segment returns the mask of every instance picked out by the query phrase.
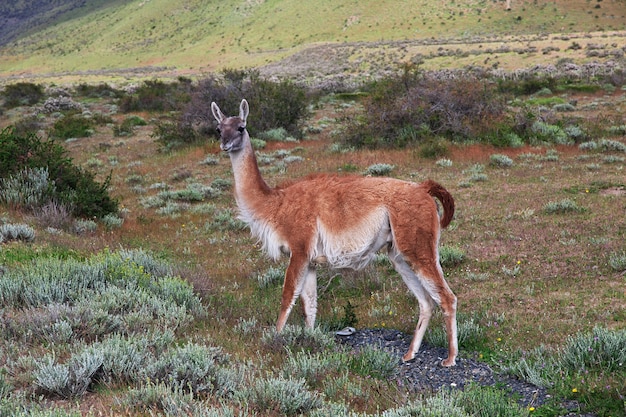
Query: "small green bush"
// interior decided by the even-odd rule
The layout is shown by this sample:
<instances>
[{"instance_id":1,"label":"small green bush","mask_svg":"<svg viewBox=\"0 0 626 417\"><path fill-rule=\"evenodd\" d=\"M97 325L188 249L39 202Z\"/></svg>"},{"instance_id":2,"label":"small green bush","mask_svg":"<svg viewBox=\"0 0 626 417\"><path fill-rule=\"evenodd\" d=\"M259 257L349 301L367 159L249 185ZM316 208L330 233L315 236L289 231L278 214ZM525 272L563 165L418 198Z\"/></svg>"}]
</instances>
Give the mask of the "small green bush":
<instances>
[{"instance_id":1,"label":"small green bush","mask_svg":"<svg viewBox=\"0 0 626 417\"><path fill-rule=\"evenodd\" d=\"M370 345L362 347L350 357L348 366L350 370L359 375L365 376L369 376L380 379L388 379L395 375L398 371L398 366L399 362L397 357L382 349Z\"/></svg>"},{"instance_id":2,"label":"small green bush","mask_svg":"<svg viewBox=\"0 0 626 417\"><path fill-rule=\"evenodd\" d=\"M53 201L71 209L73 215L77 217L101 217L110 213L118 213L118 202L111 198L107 191L110 180L110 176L101 184L95 181L94 174L75 165L67 155L67 150L52 140L44 141L34 134L20 135L15 133L14 129L8 127L0 132L0 178L20 178L27 183L35 184L33 173L37 171L37 191L42 198L36 203L40 205ZM27 200L29 193L21 204L27 208L32 208L32 200ZM43 168L47 168L48 181L45 185ZM1 186L7 186L6 180Z\"/></svg>"},{"instance_id":3,"label":"small green bush","mask_svg":"<svg viewBox=\"0 0 626 417\"><path fill-rule=\"evenodd\" d=\"M50 136L54 138L61 139L79 138L91 136L93 132L94 123L92 119L85 118L81 115L77 114L73 114L61 118L55 122L50 132Z\"/></svg>"},{"instance_id":4,"label":"small green bush","mask_svg":"<svg viewBox=\"0 0 626 417\"><path fill-rule=\"evenodd\" d=\"M132 136L134 132L134 128L137 126L144 126L148 123L142 118L138 116L127 116L120 125L116 124L113 126L113 130L114 136Z\"/></svg>"},{"instance_id":5,"label":"small green bush","mask_svg":"<svg viewBox=\"0 0 626 417\"><path fill-rule=\"evenodd\" d=\"M136 111L147 111L162 112L180 110L189 101L190 97L191 84L186 80L179 80L175 82L168 83L157 80L146 80L133 93L123 96L119 101L119 107L122 112L126 113Z\"/></svg>"},{"instance_id":6,"label":"small green bush","mask_svg":"<svg viewBox=\"0 0 626 417\"><path fill-rule=\"evenodd\" d=\"M457 265L461 263L465 260L465 253L460 249L455 247L442 245L439 249L439 256L440 262L442 266L453 266Z\"/></svg>"},{"instance_id":7,"label":"small green bush","mask_svg":"<svg viewBox=\"0 0 626 417\"><path fill-rule=\"evenodd\" d=\"M19 82L14 84L10 84L5 87L1 94L4 98L4 106L7 108L12 108L20 106L31 106L36 104L44 98L44 91L41 85L25 82Z\"/></svg>"},{"instance_id":8,"label":"small green bush","mask_svg":"<svg viewBox=\"0 0 626 417\"><path fill-rule=\"evenodd\" d=\"M201 142L201 137L195 129L193 129L191 125L180 122L162 121L156 123L152 135L156 140L159 145L161 150L165 151L169 151L193 144Z\"/></svg>"}]
</instances>

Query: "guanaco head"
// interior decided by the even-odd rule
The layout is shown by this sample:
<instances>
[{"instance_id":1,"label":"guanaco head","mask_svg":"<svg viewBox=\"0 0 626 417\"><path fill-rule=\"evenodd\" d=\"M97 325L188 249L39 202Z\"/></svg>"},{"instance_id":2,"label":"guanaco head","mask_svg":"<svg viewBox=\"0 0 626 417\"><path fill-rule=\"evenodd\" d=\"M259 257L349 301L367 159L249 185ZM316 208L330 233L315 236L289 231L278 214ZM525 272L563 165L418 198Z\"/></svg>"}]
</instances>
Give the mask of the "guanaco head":
<instances>
[{"instance_id":1,"label":"guanaco head","mask_svg":"<svg viewBox=\"0 0 626 417\"><path fill-rule=\"evenodd\" d=\"M220 148L224 151L231 153L232 152L236 152L242 149L244 145L244 141L248 134L246 130L246 120L249 113L249 108L248 103L244 98L240 105L240 111L239 116L227 117L223 114L215 102L211 102L211 107L212 113L218 124L217 130L221 138Z\"/></svg>"}]
</instances>

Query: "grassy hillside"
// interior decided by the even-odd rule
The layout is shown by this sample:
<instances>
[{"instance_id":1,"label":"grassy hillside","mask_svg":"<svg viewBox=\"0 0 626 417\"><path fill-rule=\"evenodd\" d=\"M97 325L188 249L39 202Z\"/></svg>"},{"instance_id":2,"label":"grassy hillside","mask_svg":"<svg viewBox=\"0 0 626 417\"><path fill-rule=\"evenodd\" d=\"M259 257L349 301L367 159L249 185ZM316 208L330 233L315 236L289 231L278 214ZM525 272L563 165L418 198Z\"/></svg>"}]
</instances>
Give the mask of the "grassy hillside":
<instances>
[{"instance_id":1,"label":"grassy hillside","mask_svg":"<svg viewBox=\"0 0 626 417\"><path fill-rule=\"evenodd\" d=\"M135 0L124 2L105 2L89 13L76 13L65 21L15 41L0 50L0 76L95 71L118 71L122 69L149 67L165 67L178 73L194 74L226 67L244 67L265 65L321 43L344 45L355 42L401 41L455 39L465 42L474 42L478 39L502 42L528 34L599 32L622 31L626 23L626 2L619 0L592 1L586 0L540 2L534 1L512 1L512 11L505 11L505 2L480 0L437 2L422 0L412 2L410 10L393 1L330 1L302 2L295 0L228 0L217 2L194 0L174 2L166 0Z\"/></svg>"}]
</instances>

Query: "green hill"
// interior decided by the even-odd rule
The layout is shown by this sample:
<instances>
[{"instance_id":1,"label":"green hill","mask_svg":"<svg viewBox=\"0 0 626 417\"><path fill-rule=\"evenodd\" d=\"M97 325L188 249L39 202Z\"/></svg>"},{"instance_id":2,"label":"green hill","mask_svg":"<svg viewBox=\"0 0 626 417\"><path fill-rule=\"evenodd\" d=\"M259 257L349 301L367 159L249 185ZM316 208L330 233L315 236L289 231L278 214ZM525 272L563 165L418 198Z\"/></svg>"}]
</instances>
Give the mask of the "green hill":
<instances>
[{"instance_id":1,"label":"green hill","mask_svg":"<svg viewBox=\"0 0 626 417\"><path fill-rule=\"evenodd\" d=\"M386 0L368 1L346 0L229 0L215 1L193 0L178 1L164 0L101 0L93 2L59 1L56 8L42 9L40 15L30 17L26 26L19 30L25 35L16 37L15 31L7 32L6 39L13 39L0 49L0 74L1 78L38 74L61 74L106 71L113 72L141 68L173 71L178 74L196 74L221 68L260 66L275 62L313 46L326 45L351 45L356 42L379 42L453 39L457 42L501 41L522 36L553 33L610 32L626 29L626 0L558 0L547 2L512 0L512 11L505 10L505 1L468 0L464 1L437 1L417 0L410 3Z\"/></svg>"}]
</instances>

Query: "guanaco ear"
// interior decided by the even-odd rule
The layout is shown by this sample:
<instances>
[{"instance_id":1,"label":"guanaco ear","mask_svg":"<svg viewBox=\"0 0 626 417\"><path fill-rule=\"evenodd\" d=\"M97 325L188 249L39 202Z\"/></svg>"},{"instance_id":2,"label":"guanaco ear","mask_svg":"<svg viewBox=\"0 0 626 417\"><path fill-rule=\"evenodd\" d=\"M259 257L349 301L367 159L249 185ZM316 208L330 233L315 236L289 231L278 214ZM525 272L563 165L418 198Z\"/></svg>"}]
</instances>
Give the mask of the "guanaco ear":
<instances>
[{"instance_id":1,"label":"guanaco ear","mask_svg":"<svg viewBox=\"0 0 626 417\"><path fill-rule=\"evenodd\" d=\"M225 117L221 111L218 106L215 102L212 102L211 105L212 114L218 123L222 123L221 122Z\"/></svg>"},{"instance_id":2,"label":"guanaco ear","mask_svg":"<svg viewBox=\"0 0 626 417\"><path fill-rule=\"evenodd\" d=\"M240 105L240 118L245 125L249 112L249 107L248 102L244 99L243 99Z\"/></svg>"}]
</instances>

